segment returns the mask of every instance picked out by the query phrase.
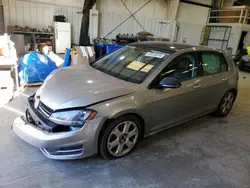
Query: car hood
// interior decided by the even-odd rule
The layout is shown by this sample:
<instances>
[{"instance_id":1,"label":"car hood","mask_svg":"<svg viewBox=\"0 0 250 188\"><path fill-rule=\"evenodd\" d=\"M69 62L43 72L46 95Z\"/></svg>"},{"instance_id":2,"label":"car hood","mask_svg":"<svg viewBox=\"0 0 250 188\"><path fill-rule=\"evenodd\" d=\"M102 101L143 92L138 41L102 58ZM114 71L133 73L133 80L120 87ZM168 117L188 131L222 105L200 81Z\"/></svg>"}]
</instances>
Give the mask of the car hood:
<instances>
[{"instance_id":1,"label":"car hood","mask_svg":"<svg viewBox=\"0 0 250 188\"><path fill-rule=\"evenodd\" d=\"M40 101L50 108L54 110L70 108L79 107L83 107L88 106L92 104L123 96L131 93L135 91L137 84L130 83L108 75L97 70L88 65L86 65L80 68L79 67L75 68L73 67L60 69L48 76L44 83L37 92L36 95L40 97Z\"/></svg>"}]
</instances>

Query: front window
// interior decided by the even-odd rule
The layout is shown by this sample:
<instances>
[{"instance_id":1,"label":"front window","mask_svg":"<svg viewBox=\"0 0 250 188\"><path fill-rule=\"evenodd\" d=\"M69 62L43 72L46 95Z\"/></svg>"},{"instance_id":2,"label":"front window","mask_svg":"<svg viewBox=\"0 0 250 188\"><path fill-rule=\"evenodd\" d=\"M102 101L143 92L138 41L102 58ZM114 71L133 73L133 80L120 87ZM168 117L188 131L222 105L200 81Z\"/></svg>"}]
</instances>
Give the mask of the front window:
<instances>
[{"instance_id":1,"label":"front window","mask_svg":"<svg viewBox=\"0 0 250 188\"><path fill-rule=\"evenodd\" d=\"M127 46L120 49L90 64L93 67L107 74L126 81L136 83L142 83L150 73L154 71L159 65L163 63L166 58L171 54L166 51L160 50L156 50L149 47L141 47Z\"/></svg>"},{"instance_id":2,"label":"front window","mask_svg":"<svg viewBox=\"0 0 250 188\"><path fill-rule=\"evenodd\" d=\"M195 53L189 53L182 55L173 60L170 64L168 64L166 68L165 67L160 75L162 79L166 77L173 77L180 80L181 81L185 81L190 80L198 76L199 72L199 69L197 61L197 54Z\"/></svg>"}]
</instances>

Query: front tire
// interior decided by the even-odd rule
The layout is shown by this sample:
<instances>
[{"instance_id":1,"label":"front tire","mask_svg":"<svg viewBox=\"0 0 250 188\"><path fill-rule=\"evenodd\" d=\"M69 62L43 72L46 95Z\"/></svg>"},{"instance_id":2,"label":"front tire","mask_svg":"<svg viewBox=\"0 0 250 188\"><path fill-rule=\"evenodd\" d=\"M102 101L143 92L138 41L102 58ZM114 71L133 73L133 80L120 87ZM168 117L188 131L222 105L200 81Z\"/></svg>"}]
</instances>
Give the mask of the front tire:
<instances>
[{"instance_id":1,"label":"front tire","mask_svg":"<svg viewBox=\"0 0 250 188\"><path fill-rule=\"evenodd\" d=\"M139 140L142 133L140 122L135 116L131 115L125 115L114 120L108 125L106 126L104 131L102 132L99 143L99 152L103 158L110 160L120 158L125 156L132 152L132 151L136 146Z\"/></svg>"},{"instance_id":2,"label":"front tire","mask_svg":"<svg viewBox=\"0 0 250 188\"><path fill-rule=\"evenodd\" d=\"M226 93L223 97L217 109L214 114L215 114L215 116L219 117L223 117L227 115L228 115L228 114L231 110L233 106L236 96L236 93L232 91L230 91Z\"/></svg>"}]
</instances>

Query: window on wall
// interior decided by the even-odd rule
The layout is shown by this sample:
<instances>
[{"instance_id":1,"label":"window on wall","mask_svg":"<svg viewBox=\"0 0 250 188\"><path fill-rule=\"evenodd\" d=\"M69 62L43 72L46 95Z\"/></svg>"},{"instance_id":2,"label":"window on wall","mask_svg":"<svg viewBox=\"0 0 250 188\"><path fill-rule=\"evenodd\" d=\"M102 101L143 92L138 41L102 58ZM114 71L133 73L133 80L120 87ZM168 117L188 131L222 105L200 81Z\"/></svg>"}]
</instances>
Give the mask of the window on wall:
<instances>
[{"instance_id":1,"label":"window on wall","mask_svg":"<svg viewBox=\"0 0 250 188\"><path fill-rule=\"evenodd\" d=\"M200 54L202 55L201 56L203 71L203 75L206 76L215 74L227 71L228 69L227 64L225 60L225 59L222 54L211 52L204 52Z\"/></svg>"}]
</instances>

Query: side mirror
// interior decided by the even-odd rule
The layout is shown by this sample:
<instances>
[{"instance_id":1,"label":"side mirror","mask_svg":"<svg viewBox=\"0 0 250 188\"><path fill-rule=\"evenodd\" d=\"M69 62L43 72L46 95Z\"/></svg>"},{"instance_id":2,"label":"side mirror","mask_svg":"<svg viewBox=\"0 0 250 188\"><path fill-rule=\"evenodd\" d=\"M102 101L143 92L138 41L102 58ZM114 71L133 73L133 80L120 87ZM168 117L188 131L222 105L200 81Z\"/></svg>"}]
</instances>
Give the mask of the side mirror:
<instances>
[{"instance_id":1,"label":"side mirror","mask_svg":"<svg viewBox=\"0 0 250 188\"><path fill-rule=\"evenodd\" d=\"M160 87L163 88L177 88L181 87L182 84L181 83L178 79L171 77L167 77L163 79L162 79L159 84Z\"/></svg>"}]
</instances>

